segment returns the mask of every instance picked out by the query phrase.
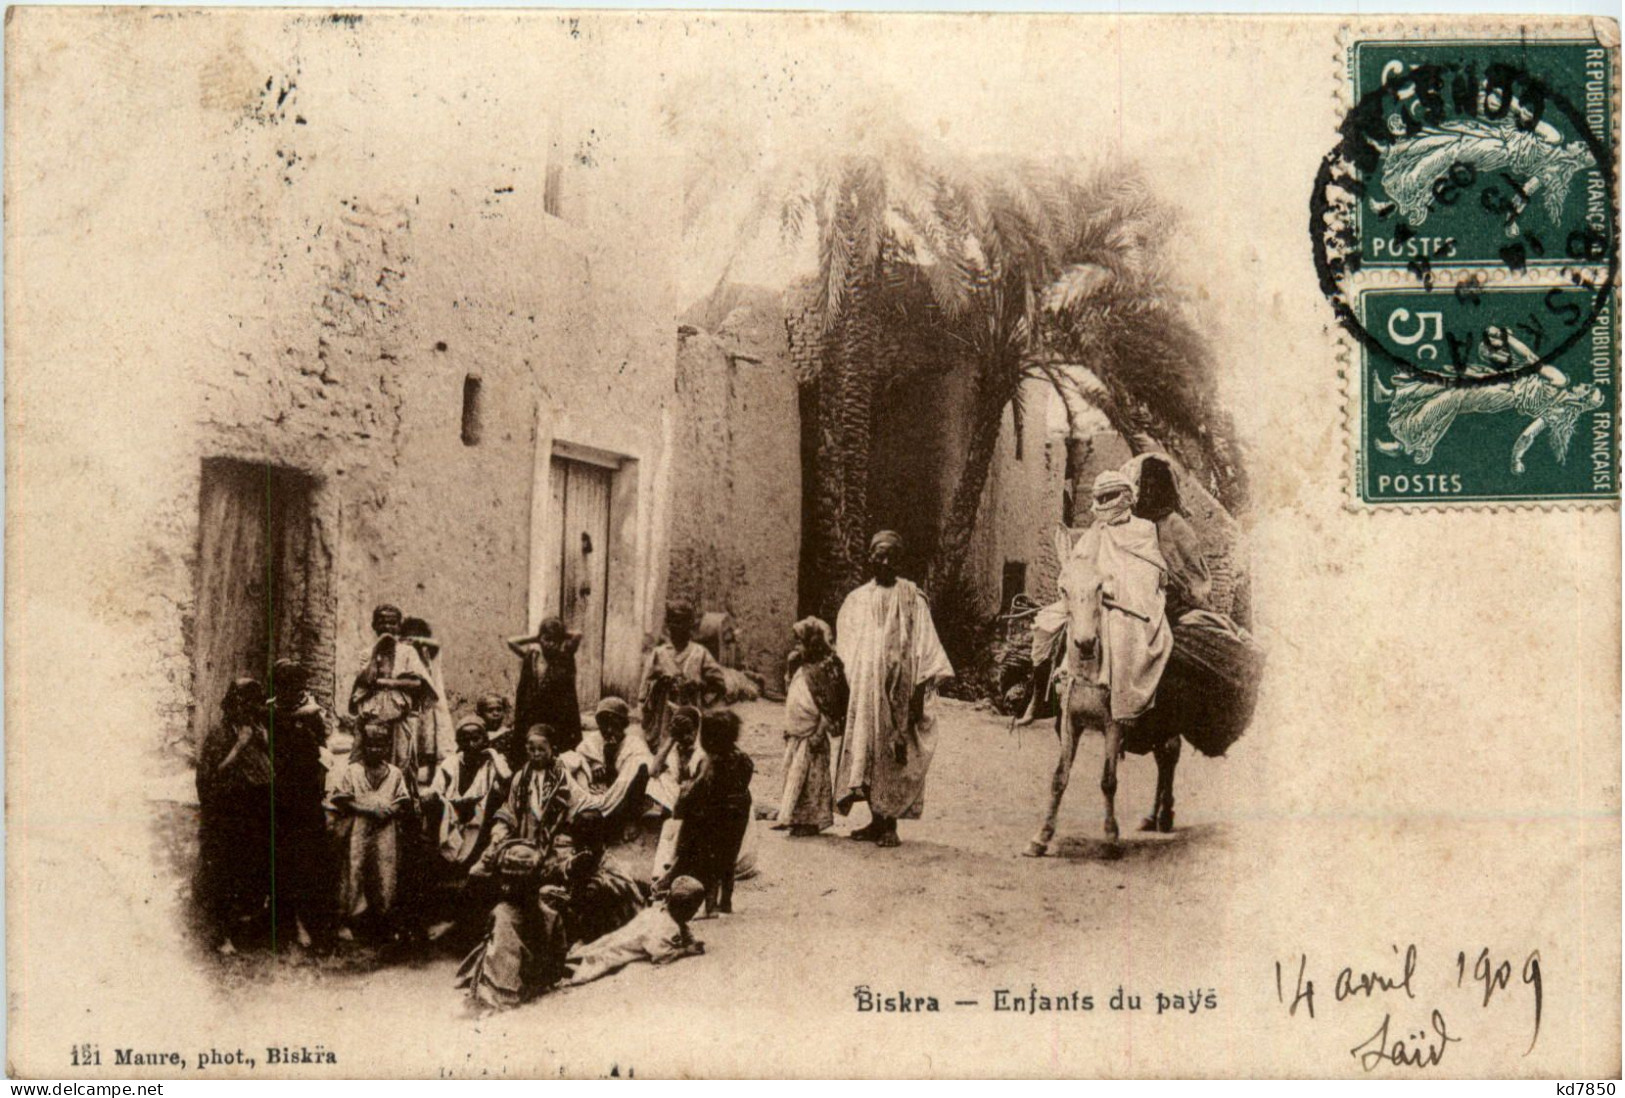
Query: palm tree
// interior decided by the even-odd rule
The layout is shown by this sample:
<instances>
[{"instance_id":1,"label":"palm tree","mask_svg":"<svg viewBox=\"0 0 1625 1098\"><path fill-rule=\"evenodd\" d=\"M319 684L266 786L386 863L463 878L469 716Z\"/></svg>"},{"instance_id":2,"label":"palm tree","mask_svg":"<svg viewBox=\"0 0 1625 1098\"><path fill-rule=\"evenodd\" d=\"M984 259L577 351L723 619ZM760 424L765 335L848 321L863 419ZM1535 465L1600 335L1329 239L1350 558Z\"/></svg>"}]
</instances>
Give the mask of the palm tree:
<instances>
[{"instance_id":1,"label":"palm tree","mask_svg":"<svg viewBox=\"0 0 1625 1098\"><path fill-rule=\"evenodd\" d=\"M1165 447L1225 505L1233 510L1245 502L1246 485L1237 457L1231 420L1216 398L1214 358L1207 337L1160 261L1142 267L1110 272L1086 266L1069 268L1047 293L1043 355L1066 397L1077 397L1098 408L1134 453Z\"/></svg>"},{"instance_id":2,"label":"palm tree","mask_svg":"<svg viewBox=\"0 0 1625 1098\"><path fill-rule=\"evenodd\" d=\"M794 154L776 159L736 133L704 135L708 147L727 151L727 157L692 162L685 192L685 234L690 236L721 192L734 196L730 248L715 289L727 283L735 258L775 220L784 245L812 242L816 250L815 305L822 362L801 384L812 389L817 441L810 500L812 582L803 586L817 612L831 619L845 593L861 581L870 521L868 492L878 390L909 364L879 350L882 335L900 332L931 347L917 357L974 372L972 429L927 572L927 592L940 595L960 576L1007 407L1020 423L1022 383L1039 378L1060 392L1069 412L1078 400L1097 406L1134 447L1165 442L1188 467L1206 476L1222 500L1239 481L1224 422L1214 408L1210 354L1165 271L1162 253L1174 221L1134 170L962 161L927 147L891 116L873 111L830 121L814 133L798 134Z\"/></svg>"},{"instance_id":3,"label":"palm tree","mask_svg":"<svg viewBox=\"0 0 1625 1098\"><path fill-rule=\"evenodd\" d=\"M809 515L814 529L814 582L808 585L816 611L832 621L844 595L862 580L870 527L869 485L877 393L894 361L877 351L886 310L896 311L901 281L924 289L932 315L956 319L966 304L969 282L952 253L957 240L948 228L941 171L915 137L889 117L869 112L825 131L821 145L810 142L785 163L756 163L748 202L733 231L735 244L714 287L720 291L732 273L735 258L775 220L783 243L790 248L810 237L818 255L814 305L823 357L815 375L800 380L816 390L817 440ZM713 170L688 180L686 232L692 233L724 179Z\"/></svg>"},{"instance_id":4,"label":"palm tree","mask_svg":"<svg viewBox=\"0 0 1625 1098\"><path fill-rule=\"evenodd\" d=\"M962 344L966 366L975 372L972 430L927 578L927 591L938 595L955 585L968 550L1007 407L1021 429L1023 383L1039 379L1060 393L1070 421L1078 401L1096 405L1133 446L1156 445L1152 436L1169 438L1187 464L1196 469L1222 469L1229 475L1227 431L1216 430L1210 354L1199 329L1187 319L1162 255L1175 221L1135 170L1115 166L1087 173L1074 168L1020 165L971 166L953 176L953 225L964 235L963 262L971 283L969 301L949 328Z\"/></svg>"}]
</instances>

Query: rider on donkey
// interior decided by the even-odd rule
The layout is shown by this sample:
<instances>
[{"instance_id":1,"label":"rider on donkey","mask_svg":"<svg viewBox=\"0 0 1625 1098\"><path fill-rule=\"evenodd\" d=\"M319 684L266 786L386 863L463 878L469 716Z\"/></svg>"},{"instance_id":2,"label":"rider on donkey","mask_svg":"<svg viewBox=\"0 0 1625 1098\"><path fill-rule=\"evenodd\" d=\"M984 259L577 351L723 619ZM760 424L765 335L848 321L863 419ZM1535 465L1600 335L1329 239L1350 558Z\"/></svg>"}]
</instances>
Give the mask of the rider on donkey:
<instances>
[{"instance_id":1,"label":"rider on donkey","mask_svg":"<svg viewBox=\"0 0 1625 1098\"><path fill-rule=\"evenodd\" d=\"M1160 543L1163 524L1138 517L1136 482L1118 470L1106 470L1095 479L1091 511L1096 521L1062 556L1063 565L1068 557L1086 554L1101 576L1100 656L1097 686L1113 687L1112 715L1120 721L1130 720L1150 708L1171 647L1164 596L1164 578L1173 581ZM1020 723L1031 723L1040 707L1040 687L1061 652L1067 629L1067 611L1064 597L1038 611L1033 628L1032 657L1034 665L1032 699ZM1206 568L1196 550L1196 562L1201 565L1200 588L1204 605L1207 587Z\"/></svg>"},{"instance_id":2,"label":"rider on donkey","mask_svg":"<svg viewBox=\"0 0 1625 1098\"><path fill-rule=\"evenodd\" d=\"M1151 708L1172 648L1172 634L1168 625L1165 602L1167 564L1159 548L1156 525L1134 515L1135 488L1120 471L1108 470L1095 478L1092 509L1095 521L1073 551L1094 561L1099 579L1099 614L1096 627L1097 685L1107 690L1109 716L1121 725L1138 717Z\"/></svg>"},{"instance_id":3,"label":"rider on donkey","mask_svg":"<svg viewBox=\"0 0 1625 1098\"><path fill-rule=\"evenodd\" d=\"M1049 810L1027 853L1036 857L1046 853L1081 732L1093 730L1107 735L1101 788L1106 800L1108 837L1115 840L1116 759L1124 752L1154 752L1158 766L1157 795L1141 830L1173 830L1173 779L1182 736L1208 756L1222 755L1246 729L1252 715L1263 658L1254 641L1228 617L1211 609L1212 581L1196 533L1185 518L1171 461L1165 455L1142 455L1120 470L1101 473L1093 485L1093 524L1063 558L1060 602L1047 609L1049 635L1041 637L1035 624L1034 660L1047 656L1066 665L1058 726L1062 751L1052 785Z\"/></svg>"}]
</instances>

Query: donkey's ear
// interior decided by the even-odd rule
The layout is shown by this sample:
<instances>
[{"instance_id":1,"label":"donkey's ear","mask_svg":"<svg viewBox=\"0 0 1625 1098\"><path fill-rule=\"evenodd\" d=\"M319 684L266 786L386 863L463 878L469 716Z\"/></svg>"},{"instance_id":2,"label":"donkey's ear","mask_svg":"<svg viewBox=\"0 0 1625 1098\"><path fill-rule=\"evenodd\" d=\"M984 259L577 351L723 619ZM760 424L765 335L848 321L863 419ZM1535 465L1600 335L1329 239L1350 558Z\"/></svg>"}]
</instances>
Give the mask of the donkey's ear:
<instances>
[{"instance_id":1,"label":"donkey's ear","mask_svg":"<svg viewBox=\"0 0 1625 1098\"><path fill-rule=\"evenodd\" d=\"M1073 544L1071 533L1067 526L1061 524L1056 527L1054 534L1054 544L1057 562L1064 563L1070 556Z\"/></svg>"}]
</instances>

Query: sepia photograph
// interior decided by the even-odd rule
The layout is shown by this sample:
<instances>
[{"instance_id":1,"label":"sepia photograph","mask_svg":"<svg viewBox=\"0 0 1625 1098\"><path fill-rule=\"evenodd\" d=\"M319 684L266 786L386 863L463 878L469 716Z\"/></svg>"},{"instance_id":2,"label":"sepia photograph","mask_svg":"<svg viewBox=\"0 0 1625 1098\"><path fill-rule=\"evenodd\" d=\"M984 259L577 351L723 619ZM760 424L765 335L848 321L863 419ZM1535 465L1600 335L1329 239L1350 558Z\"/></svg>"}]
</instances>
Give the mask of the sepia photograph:
<instances>
[{"instance_id":1,"label":"sepia photograph","mask_svg":"<svg viewBox=\"0 0 1625 1098\"><path fill-rule=\"evenodd\" d=\"M6 911L8 1075L14 1078L1618 1078L1621 1060L1618 22L1588 17L1083 15L18 7L6 13Z\"/></svg>"}]
</instances>

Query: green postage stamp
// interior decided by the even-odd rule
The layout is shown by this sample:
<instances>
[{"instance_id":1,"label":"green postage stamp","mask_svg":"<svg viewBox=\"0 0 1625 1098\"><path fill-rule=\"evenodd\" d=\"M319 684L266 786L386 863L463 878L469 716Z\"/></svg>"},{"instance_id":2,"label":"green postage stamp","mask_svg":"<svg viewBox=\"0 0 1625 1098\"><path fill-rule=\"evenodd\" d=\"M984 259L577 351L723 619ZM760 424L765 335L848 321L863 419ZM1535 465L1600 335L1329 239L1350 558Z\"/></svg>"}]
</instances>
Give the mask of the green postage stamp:
<instances>
[{"instance_id":1,"label":"green postage stamp","mask_svg":"<svg viewBox=\"0 0 1625 1098\"><path fill-rule=\"evenodd\" d=\"M1543 267L1602 258L1608 234L1611 99L1612 51L1593 41L1501 41L1469 42L1360 41L1353 48L1351 62L1356 112L1380 113L1383 134L1399 129L1380 157L1380 167L1365 174L1366 198L1359 206L1362 263L1368 267L1423 267L1419 259L1465 267Z\"/></svg>"},{"instance_id":2,"label":"green postage stamp","mask_svg":"<svg viewBox=\"0 0 1625 1098\"><path fill-rule=\"evenodd\" d=\"M1348 365L1359 372L1350 424L1354 437L1354 495L1362 505L1611 502L1619 500L1617 284L1619 248L1615 165L1618 44L1572 39L1417 39L1396 35L1347 42L1346 100L1337 145L1323 162L1311 203L1311 229L1320 284L1357 348Z\"/></svg>"},{"instance_id":3,"label":"green postage stamp","mask_svg":"<svg viewBox=\"0 0 1625 1098\"><path fill-rule=\"evenodd\" d=\"M1607 307L1587 317L1592 292L1581 287L1491 287L1463 296L1410 289L1364 291L1359 300L1364 323L1388 353L1364 352L1360 404L1358 488L1363 501L1501 501L1615 499L1618 495L1614 315ZM1569 330L1579 331L1580 340L1566 340Z\"/></svg>"}]
</instances>

